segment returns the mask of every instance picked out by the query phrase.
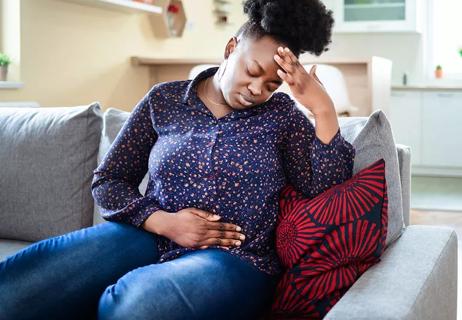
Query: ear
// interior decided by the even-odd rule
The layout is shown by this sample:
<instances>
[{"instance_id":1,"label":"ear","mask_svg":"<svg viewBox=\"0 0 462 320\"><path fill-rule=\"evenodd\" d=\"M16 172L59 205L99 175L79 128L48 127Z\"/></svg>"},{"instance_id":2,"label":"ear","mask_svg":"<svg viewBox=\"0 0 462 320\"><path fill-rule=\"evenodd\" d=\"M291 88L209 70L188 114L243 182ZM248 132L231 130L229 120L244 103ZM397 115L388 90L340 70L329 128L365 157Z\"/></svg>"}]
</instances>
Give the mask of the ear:
<instances>
[{"instance_id":1,"label":"ear","mask_svg":"<svg viewBox=\"0 0 462 320\"><path fill-rule=\"evenodd\" d=\"M224 58L227 59L228 59L229 55L234 51L238 43L238 40L234 35L228 42L225 48Z\"/></svg>"}]
</instances>

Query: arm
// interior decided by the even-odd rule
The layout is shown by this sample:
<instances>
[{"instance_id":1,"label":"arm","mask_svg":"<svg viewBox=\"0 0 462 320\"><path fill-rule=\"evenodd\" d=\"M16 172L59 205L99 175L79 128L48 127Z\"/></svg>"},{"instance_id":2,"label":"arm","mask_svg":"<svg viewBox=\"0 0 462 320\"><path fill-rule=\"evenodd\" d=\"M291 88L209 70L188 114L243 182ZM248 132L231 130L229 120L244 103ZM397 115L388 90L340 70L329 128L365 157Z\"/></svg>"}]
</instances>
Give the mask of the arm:
<instances>
[{"instance_id":1,"label":"arm","mask_svg":"<svg viewBox=\"0 0 462 320\"><path fill-rule=\"evenodd\" d=\"M285 173L289 184L293 185L299 192L310 198L314 197L336 184L340 184L352 177L355 150L353 146L342 137L339 127L329 142L325 143L317 136L322 134L326 142L329 131L327 127L321 127L326 118L321 118L317 125L320 129L316 130L312 123L304 114L301 110L297 108L293 100L289 99L288 103L292 105L289 114L289 124L287 128L283 152L283 164Z\"/></svg>"},{"instance_id":2,"label":"arm","mask_svg":"<svg viewBox=\"0 0 462 320\"><path fill-rule=\"evenodd\" d=\"M93 171L94 175L91 186L92 194L96 202L101 208L100 212L104 219L110 221L119 221L140 227L149 216L160 209L159 203L154 199L148 196L144 196L139 192L138 187L148 169L148 161L150 152L158 137L153 127L152 116L152 105L157 97L155 96L156 86L154 86L137 104L126 121L106 154L97 168Z\"/></svg>"}]
</instances>

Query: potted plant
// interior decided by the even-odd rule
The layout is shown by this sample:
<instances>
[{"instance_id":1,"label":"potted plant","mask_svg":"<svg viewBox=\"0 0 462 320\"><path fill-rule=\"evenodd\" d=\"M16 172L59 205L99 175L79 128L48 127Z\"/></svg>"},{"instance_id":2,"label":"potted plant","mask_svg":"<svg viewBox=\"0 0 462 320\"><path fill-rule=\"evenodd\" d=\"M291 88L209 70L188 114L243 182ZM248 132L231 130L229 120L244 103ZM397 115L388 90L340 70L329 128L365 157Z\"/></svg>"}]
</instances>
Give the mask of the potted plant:
<instances>
[{"instance_id":1,"label":"potted plant","mask_svg":"<svg viewBox=\"0 0 462 320\"><path fill-rule=\"evenodd\" d=\"M438 78L442 78L443 74L443 70L441 65L437 65L435 71L435 77Z\"/></svg>"},{"instance_id":2,"label":"potted plant","mask_svg":"<svg viewBox=\"0 0 462 320\"><path fill-rule=\"evenodd\" d=\"M11 62L10 58L5 54L1 52L0 53L0 81L5 81L7 80L7 76L8 66Z\"/></svg>"}]
</instances>

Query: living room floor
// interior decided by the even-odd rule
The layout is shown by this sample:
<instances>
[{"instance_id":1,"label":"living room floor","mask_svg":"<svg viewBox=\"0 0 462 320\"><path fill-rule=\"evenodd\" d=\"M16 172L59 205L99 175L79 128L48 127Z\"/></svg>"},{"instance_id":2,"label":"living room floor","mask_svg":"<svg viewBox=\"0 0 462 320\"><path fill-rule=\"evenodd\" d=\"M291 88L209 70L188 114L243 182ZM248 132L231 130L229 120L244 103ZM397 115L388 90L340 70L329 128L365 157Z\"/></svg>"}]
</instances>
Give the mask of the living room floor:
<instances>
[{"instance_id":1,"label":"living room floor","mask_svg":"<svg viewBox=\"0 0 462 320\"><path fill-rule=\"evenodd\" d=\"M440 225L443 225L453 227L456 231L458 238L458 309L458 314L457 319L462 320L462 288L461 284L462 278L462 211L439 211L414 209L410 209L410 224Z\"/></svg>"}]
</instances>

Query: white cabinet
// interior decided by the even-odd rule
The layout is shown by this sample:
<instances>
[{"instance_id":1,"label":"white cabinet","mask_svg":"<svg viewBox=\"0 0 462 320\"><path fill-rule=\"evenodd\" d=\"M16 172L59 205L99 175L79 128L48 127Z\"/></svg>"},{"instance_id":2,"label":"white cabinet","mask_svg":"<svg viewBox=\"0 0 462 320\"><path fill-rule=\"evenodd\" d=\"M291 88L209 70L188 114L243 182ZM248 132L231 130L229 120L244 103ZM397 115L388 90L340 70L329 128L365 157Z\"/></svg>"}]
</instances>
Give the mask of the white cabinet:
<instances>
[{"instance_id":1,"label":"white cabinet","mask_svg":"<svg viewBox=\"0 0 462 320\"><path fill-rule=\"evenodd\" d=\"M462 175L462 90L446 90L440 89L424 90L407 90L392 90L390 106L386 113L391 125L396 143L404 144L411 147L411 162L413 166L413 172L419 174L426 174L451 175L458 176Z\"/></svg>"},{"instance_id":2,"label":"white cabinet","mask_svg":"<svg viewBox=\"0 0 462 320\"><path fill-rule=\"evenodd\" d=\"M462 127L461 123L462 117L462 92L442 92L422 92L423 96L422 121L422 160L422 165L431 166L456 167L462 167Z\"/></svg>"},{"instance_id":3,"label":"white cabinet","mask_svg":"<svg viewBox=\"0 0 462 320\"><path fill-rule=\"evenodd\" d=\"M421 92L417 91L393 91L391 95L389 111L386 115L390 122L394 137L396 143L403 144L411 147L411 162L413 165L417 165L421 164L421 152L422 148L421 137L421 133L422 129L421 124L422 119L421 106Z\"/></svg>"},{"instance_id":4,"label":"white cabinet","mask_svg":"<svg viewBox=\"0 0 462 320\"><path fill-rule=\"evenodd\" d=\"M347 32L403 32L422 33L422 18L425 12L424 4L424 0L325 0L326 7L333 10L335 22L333 31L338 33Z\"/></svg>"}]
</instances>

